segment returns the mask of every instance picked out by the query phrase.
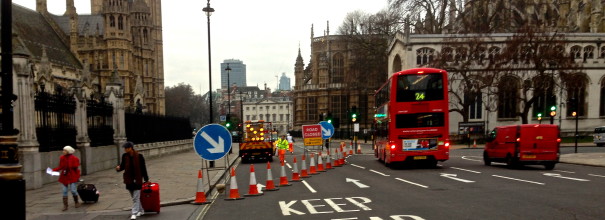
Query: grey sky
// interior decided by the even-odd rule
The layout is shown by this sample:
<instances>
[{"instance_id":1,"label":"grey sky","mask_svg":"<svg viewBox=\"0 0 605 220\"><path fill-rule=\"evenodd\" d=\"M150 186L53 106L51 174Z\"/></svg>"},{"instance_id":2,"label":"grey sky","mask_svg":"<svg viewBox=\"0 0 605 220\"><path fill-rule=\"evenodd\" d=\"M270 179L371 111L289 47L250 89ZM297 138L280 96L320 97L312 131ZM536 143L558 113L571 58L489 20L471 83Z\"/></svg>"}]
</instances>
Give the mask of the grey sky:
<instances>
[{"instance_id":1,"label":"grey sky","mask_svg":"<svg viewBox=\"0 0 605 220\"><path fill-rule=\"evenodd\" d=\"M270 89L275 90L278 78L284 73L294 81L294 65L298 51L299 45L305 65L309 63L311 27L313 23L315 37L323 35L326 28L326 22L330 21L330 33L334 34L347 13L357 10L361 10L368 13L374 13L386 7L387 0L252 0L211 0L210 3L215 12L210 18L211 32L212 84L213 91L220 87L220 63L226 59L240 59L247 65L247 85L263 87L265 82ZM174 86L181 82L192 85L196 93L207 93L209 88L208 61L207 17L202 10L208 1L202 0L162 0L165 86ZM54 14L64 14L66 0L47 0L49 11ZM78 14L90 14L90 0L75 0ZM15 3L35 10L35 0L12 0Z\"/></svg>"}]
</instances>

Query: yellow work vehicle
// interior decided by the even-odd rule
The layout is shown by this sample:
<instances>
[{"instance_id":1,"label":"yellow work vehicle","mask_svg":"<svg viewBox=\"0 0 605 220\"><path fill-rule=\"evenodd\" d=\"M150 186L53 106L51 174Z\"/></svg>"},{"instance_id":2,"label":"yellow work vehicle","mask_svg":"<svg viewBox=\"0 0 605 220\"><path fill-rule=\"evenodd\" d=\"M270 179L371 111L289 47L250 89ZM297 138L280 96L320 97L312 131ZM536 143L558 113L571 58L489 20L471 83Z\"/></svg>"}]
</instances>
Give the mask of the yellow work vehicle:
<instances>
[{"instance_id":1,"label":"yellow work vehicle","mask_svg":"<svg viewBox=\"0 0 605 220\"><path fill-rule=\"evenodd\" d=\"M271 122L266 122L261 120L253 122L254 121L248 121L244 122L243 127L243 134L242 139L240 144L239 155L243 162L247 162L256 160L260 160L273 161L273 157L275 154L275 147L273 143L275 141L272 137L273 128Z\"/></svg>"}]
</instances>

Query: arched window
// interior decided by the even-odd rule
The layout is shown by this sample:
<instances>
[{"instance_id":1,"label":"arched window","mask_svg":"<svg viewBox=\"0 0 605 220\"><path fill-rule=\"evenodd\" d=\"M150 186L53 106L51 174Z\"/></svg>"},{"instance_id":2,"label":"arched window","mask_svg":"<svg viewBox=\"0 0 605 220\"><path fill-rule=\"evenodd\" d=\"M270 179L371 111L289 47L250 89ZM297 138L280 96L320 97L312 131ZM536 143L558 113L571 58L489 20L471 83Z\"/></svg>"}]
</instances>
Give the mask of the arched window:
<instances>
[{"instance_id":1,"label":"arched window","mask_svg":"<svg viewBox=\"0 0 605 220\"><path fill-rule=\"evenodd\" d=\"M517 102L519 90L519 80L512 76L505 76L500 78L498 86L498 118L515 118L518 107Z\"/></svg>"},{"instance_id":2,"label":"arched window","mask_svg":"<svg viewBox=\"0 0 605 220\"><path fill-rule=\"evenodd\" d=\"M488 56L488 60L489 58L490 62L492 62L496 59L497 59L500 53L501 49L502 48L496 47L490 47L488 53L489 53Z\"/></svg>"},{"instance_id":3,"label":"arched window","mask_svg":"<svg viewBox=\"0 0 605 220\"><path fill-rule=\"evenodd\" d=\"M557 104L556 96L554 93L554 81L552 77L543 75L545 76L540 76L534 77L533 82L534 92L533 96L537 98L533 105L533 117L537 117L538 113L541 113L544 118L550 113L550 107Z\"/></svg>"},{"instance_id":4,"label":"arched window","mask_svg":"<svg viewBox=\"0 0 605 220\"><path fill-rule=\"evenodd\" d=\"M457 48L456 47L455 61L456 63L462 61L466 61L468 52L467 48L461 47Z\"/></svg>"},{"instance_id":5,"label":"arched window","mask_svg":"<svg viewBox=\"0 0 605 220\"><path fill-rule=\"evenodd\" d=\"M589 59L593 59L594 57L594 46L586 46L584 49L583 58L583 62L585 62Z\"/></svg>"},{"instance_id":6,"label":"arched window","mask_svg":"<svg viewBox=\"0 0 605 220\"><path fill-rule=\"evenodd\" d=\"M433 57L434 49L428 48L421 48L417 50L417 65L422 66L420 65L425 65L432 61Z\"/></svg>"},{"instance_id":7,"label":"arched window","mask_svg":"<svg viewBox=\"0 0 605 220\"><path fill-rule=\"evenodd\" d=\"M146 28L144 31L143 29L143 43L148 43L148 32Z\"/></svg>"},{"instance_id":8,"label":"arched window","mask_svg":"<svg viewBox=\"0 0 605 220\"><path fill-rule=\"evenodd\" d=\"M574 74L567 75L567 80L563 79L566 82L567 94L568 101L573 99L577 100L577 107L576 111L578 116L586 116L586 105L587 87L588 81L586 75L583 73L578 73ZM573 109L567 108L566 116L571 116Z\"/></svg>"},{"instance_id":9,"label":"arched window","mask_svg":"<svg viewBox=\"0 0 605 220\"><path fill-rule=\"evenodd\" d=\"M115 17L114 16L110 16L109 18L110 22L110 27L115 27Z\"/></svg>"},{"instance_id":10,"label":"arched window","mask_svg":"<svg viewBox=\"0 0 605 220\"><path fill-rule=\"evenodd\" d=\"M604 77L601 81L600 86L600 94L599 101L600 99L599 106L599 116L605 116L605 79Z\"/></svg>"},{"instance_id":11,"label":"arched window","mask_svg":"<svg viewBox=\"0 0 605 220\"><path fill-rule=\"evenodd\" d=\"M118 18L118 28L119 30L123 30L124 28L123 21L123 17L120 15Z\"/></svg>"},{"instance_id":12,"label":"arched window","mask_svg":"<svg viewBox=\"0 0 605 220\"><path fill-rule=\"evenodd\" d=\"M570 54L573 59L581 59L582 57L582 48L580 46L576 45L576 46L571 47Z\"/></svg>"},{"instance_id":13,"label":"arched window","mask_svg":"<svg viewBox=\"0 0 605 220\"><path fill-rule=\"evenodd\" d=\"M482 117L482 97L481 93L474 92L470 92L466 94L465 95L465 99L470 99L469 114L469 119L481 119Z\"/></svg>"},{"instance_id":14,"label":"arched window","mask_svg":"<svg viewBox=\"0 0 605 220\"><path fill-rule=\"evenodd\" d=\"M398 72L402 70L402 64L400 56L397 54L394 59L393 62L392 71L394 72Z\"/></svg>"},{"instance_id":15,"label":"arched window","mask_svg":"<svg viewBox=\"0 0 605 220\"><path fill-rule=\"evenodd\" d=\"M336 53L333 57L332 63L333 71L331 78L331 82L334 83L343 83L344 81L344 57L342 53Z\"/></svg>"},{"instance_id":16,"label":"arched window","mask_svg":"<svg viewBox=\"0 0 605 220\"><path fill-rule=\"evenodd\" d=\"M450 47L446 47L442 49L442 54L443 60L444 58L446 62L452 62L454 60L453 57L453 49Z\"/></svg>"}]
</instances>

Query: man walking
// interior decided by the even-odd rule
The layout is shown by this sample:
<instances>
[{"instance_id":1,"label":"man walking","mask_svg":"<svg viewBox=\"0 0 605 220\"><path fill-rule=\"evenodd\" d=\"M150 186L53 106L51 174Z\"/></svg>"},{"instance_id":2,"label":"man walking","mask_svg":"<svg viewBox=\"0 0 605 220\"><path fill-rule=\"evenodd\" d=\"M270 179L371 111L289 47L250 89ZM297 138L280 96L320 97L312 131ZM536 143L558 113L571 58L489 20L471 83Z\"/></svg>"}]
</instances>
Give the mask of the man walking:
<instances>
[{"instance_id":1,"label":"man walking","mask_svg":"<svg viewBox=\"0 0 605 220\"><path fill-rule=\"evenodd\" d=\"M276 141L276 145L278 149L278 152L280 161L284 161L285 159L285 153L288 148L288 142L285 135L282 135L281 138L280 138Z\"/></svg>"}]
</instances>

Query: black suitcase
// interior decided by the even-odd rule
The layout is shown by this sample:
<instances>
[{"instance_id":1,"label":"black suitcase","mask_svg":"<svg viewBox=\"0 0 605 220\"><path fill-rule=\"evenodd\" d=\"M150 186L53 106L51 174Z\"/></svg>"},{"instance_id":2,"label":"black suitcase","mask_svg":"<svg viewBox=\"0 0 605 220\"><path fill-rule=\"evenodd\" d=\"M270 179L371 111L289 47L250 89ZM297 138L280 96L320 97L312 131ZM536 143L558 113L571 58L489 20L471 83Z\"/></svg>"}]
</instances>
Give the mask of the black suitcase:
<instances>
[{"instance_id":1,"label":"black suitcase","mask_svg":"<svg viewBox=\"0 0 605 220\"><path fill-rule=\"evenodd\" d=\"M86 203L95 203L97 202L99 197L99 193L96 188L94 184L86 184L82 183L77 186L77 191L81 200Z\"/></svg>"}]
</instances>

